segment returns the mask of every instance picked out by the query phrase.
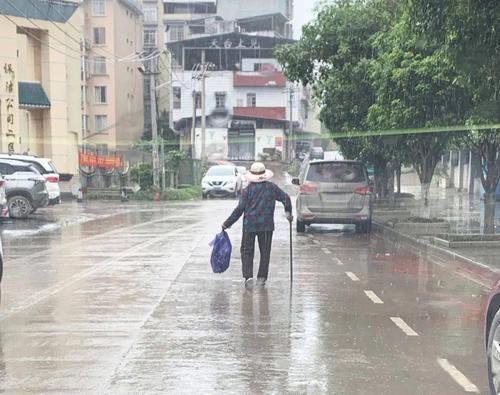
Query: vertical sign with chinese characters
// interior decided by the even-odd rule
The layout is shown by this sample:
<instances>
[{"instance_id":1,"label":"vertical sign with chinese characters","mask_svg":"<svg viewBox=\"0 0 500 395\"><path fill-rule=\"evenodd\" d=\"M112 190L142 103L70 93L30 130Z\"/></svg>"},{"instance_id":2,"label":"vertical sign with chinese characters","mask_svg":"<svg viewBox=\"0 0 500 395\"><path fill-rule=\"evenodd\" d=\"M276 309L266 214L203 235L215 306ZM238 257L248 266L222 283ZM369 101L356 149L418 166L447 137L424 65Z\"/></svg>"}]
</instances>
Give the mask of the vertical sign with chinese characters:
<instances>
[{"instance_id":1,"label":"vertical sign with chinese characters","mask_svg":"<svg viewBox=\"0 0 500 395\"><path fill-rule=\"evenodd\" d=\"M5 110L7 126L5 135L7 142L7 146L9 153L13 153L15 150L16 139L16 135L14 126L15 122L15 100L14 96L15 86L15 73L13 67L11 63L5 63L3 67L4 79L4 92L7 97L5 101Z\"/></svg>"}]
</instances>

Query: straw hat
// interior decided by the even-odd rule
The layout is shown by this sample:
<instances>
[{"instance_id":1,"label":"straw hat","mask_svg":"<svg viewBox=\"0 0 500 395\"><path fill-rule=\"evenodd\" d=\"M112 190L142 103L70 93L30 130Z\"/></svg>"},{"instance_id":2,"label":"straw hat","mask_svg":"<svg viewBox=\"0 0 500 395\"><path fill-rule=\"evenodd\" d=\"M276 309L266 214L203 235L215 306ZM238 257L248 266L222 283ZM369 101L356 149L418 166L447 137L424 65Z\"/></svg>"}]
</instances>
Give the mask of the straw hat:
<instances>
[{"instance_id":1,"label":"straw hat","mask_svg":"<svg viewBox=\"0 0 500 395\"><path fill-rule=\"evenodd\" d=\"M251 165L250 171L245 174L245 176L248 182L257 183L267 181L273 177L274 173L270 170L266 169L265 165L261 162L257 162Z\"/></svg>"}]
</instances>

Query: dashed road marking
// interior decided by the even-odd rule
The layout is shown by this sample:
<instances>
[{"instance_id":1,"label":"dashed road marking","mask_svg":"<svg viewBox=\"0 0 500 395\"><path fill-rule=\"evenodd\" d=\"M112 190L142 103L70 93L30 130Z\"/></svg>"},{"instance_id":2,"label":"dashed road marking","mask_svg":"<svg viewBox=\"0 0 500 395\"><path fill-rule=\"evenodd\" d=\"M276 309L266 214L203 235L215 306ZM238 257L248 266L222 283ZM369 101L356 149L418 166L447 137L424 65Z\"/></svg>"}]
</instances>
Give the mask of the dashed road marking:
<instances>
[{"instance_id":1,"label":"dashed road marking","mask_svg":"<svg viewBox=\"0 0 500 395\"><path fill-rule=\"evenodd\" d=\"M311 240L314 241L312 242L319 245L320 243L320 241L315 239Z\"/></svg>"},{"instance_id":2,"label":"dashed road marking","mask_svg":"<svg viewBox=\"0 0 500 395\"><path fill-rule=\"evenodd\" d=\"M368 298L370 298L371 301L376 304L382 304L384 303L373 291L369 290L365 290L364 292Z\"/></svg>"},{"instance_id":3,"label":"dashed road marking","mask_svg":"<svg viewBox=\"0 0 500 395\"><path fill-rule=\"evenodd\" d=\"M412 336L414 337L419 336L418 333L413 330L402 318L398 317L391 317L392 322L397 326L408 336Z\"/></svg>"},{"instance_id":4,"label":"dashed road marking","mask_svg":"<svg viewBox=\"0 0 500 395\"><path fill-rule=\"evenodd\" d=\"M478 387L471 382L468 378L453 365L446 359L438 358L437 361L441 368L447 373L451 376L451 378L465 390L465 392L474 393L479 393Z\"/></svg>"},{"instance_id":5,"label":"dashed road marking","mask_svg":"<svg viewBox=\"0 0 500 395\"><path fill-rule=\"evenodd\" d=\"M337 265L339 266L343 266L345 264L338 258L334 258L334 261L335 259Z\"/></svg>"},{"instance_id":6,"label":"dashed road marking","mask_svg":"<svg viewBox=\"0 0 500 395\"><path fill-rule=\"evenodd\" d=\"M330 250L326 248L322 248L322 251L326 254L328 255L332 253L331 252Z\"/></svg>"},{"instance_id":7,"label":"dashed road marking","mask_svg":"<svg viewBox=\"0 0 500 395\"><path fill-rule=\"evenodd\" d=\"M354 282L359 282L360 280L354 273L350 272L346 272L346 275Z\"/></svg>"}]
</instances>

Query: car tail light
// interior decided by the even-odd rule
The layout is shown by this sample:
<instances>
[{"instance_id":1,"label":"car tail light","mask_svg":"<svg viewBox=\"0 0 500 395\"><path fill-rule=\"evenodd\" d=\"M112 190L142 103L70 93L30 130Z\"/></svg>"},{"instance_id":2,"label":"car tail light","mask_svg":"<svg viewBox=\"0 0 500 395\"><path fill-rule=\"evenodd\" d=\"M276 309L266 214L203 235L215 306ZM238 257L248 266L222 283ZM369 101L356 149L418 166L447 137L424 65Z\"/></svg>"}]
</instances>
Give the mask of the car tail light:
<instances>
[{"instance_id":1,"label":"car tail light","mask_svg":"<svg viewBox=\"0 0 500 395\"><path fill-rule=\"evenodd\" d=\"M305 194L313 194L317 192L318 191L318 187L316 185L307 183L305 184L300 185L300 193Z\"/></svg>"},{"instance_id":2,"label":"car tail light","mask_svg":"<svg viewBox=\"0 0 500 395\"><path fill-rule=\"evenodd\" d=\"M368 186L364 187L357 188L355 191L355 194L366 196L367 195L371 195L371 188Z\"/></svg>"},{"instance_id":3,"label":"car tail light","mask_svg":"<svg viewBox=\"0 0 500 395\"><path fill-rule=\"evenodd\" d=\"M5 184L5 180L1 179L3 180L0 180L0 187L1 187Z\"/></svg>"},{"instance_id":4,"label":"car tail light","mask_svg":"<svg viewBox=\"0 0 500 395\"><path fill-rule=\"evenodd\" d=\"M52 183L57 183L59 182L59 178L58 176L50 175L52 176L47 176L46 178L47 182Z\"/></svg>"}]
</instances>

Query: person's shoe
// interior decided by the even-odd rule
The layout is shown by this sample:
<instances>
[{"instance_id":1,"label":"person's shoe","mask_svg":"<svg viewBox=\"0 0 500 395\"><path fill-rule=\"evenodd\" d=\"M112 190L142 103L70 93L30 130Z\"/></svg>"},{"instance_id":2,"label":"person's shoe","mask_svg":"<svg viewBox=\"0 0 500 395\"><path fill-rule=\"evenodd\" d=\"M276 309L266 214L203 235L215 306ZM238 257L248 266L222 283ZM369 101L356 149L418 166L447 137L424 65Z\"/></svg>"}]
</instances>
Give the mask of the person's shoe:
<instances>
[{"instance_id":1,"label":"person's shoe","mask_svg":"<svg viewBox=\"0 0 500 395\"><path fill-rule=\"evenodd\" d=\"M247 290L252 290L254 286L254 280L253 278L249 278L245 280L244 285Z\"/></svg>"},{"instance_id":2,"label":"person's shoe","mask_svg":"<svg viewBox=\"0 0 500 395\"><path fill-rule=\"evenodd\" d=\"M266 283L266 279L264 278L258 278L256 282L256 285L260 287L264 287Z\"/></svg>"}]
</instances>

